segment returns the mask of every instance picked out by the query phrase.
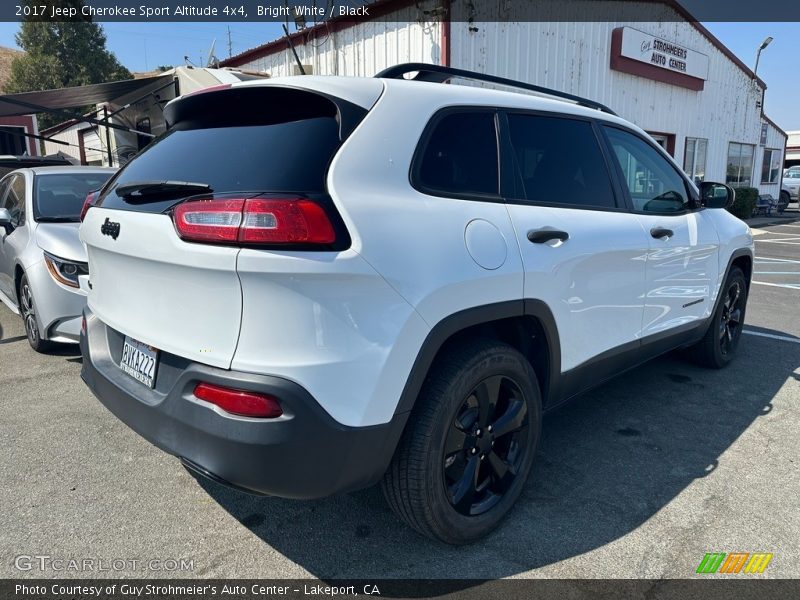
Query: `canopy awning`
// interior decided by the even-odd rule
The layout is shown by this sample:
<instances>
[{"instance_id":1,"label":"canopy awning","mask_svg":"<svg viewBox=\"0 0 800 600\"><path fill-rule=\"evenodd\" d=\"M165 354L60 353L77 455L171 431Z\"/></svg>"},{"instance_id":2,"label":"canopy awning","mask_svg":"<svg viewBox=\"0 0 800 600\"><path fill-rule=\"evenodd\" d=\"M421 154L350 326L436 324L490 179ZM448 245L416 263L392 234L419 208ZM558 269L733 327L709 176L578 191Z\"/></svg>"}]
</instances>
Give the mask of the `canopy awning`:
<instances>
[{"instance_id":1,"label":"canopy awning","mask_svg":"<svg viewBox=\"0 0 800 600\"><path fill-rule=\"evenodd\" d=\"M0 95L0 117L33 114L40 112L52 112L83 107L89 105L112 101L116 99L138 91L145 92L148 87L156 87L169 83L174 77L170 74L127 80L48 90L29 92L7 95Z\"/></svg>"}]
</instances>

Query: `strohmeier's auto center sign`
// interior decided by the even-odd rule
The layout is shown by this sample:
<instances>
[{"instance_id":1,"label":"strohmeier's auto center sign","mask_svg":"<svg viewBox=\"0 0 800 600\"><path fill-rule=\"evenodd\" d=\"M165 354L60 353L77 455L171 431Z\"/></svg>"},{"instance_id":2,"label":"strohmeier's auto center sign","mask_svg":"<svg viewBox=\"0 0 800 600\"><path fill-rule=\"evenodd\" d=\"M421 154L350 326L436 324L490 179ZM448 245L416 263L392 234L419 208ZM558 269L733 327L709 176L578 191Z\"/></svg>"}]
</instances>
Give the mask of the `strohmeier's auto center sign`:
<instances>
[{"instance_id":1,"label":"strohmeier's auto center sign","mask_svg":"<svg viewBox=\"0 0 800 600\"><path fill-rule=\"evenodd\" d=\"M708 80L709 60L707 55L681 46L673 42L668 41L630 27L622 27L621 56L659 68L679 73L702 80Z\"/></svg>"}]
</instances>

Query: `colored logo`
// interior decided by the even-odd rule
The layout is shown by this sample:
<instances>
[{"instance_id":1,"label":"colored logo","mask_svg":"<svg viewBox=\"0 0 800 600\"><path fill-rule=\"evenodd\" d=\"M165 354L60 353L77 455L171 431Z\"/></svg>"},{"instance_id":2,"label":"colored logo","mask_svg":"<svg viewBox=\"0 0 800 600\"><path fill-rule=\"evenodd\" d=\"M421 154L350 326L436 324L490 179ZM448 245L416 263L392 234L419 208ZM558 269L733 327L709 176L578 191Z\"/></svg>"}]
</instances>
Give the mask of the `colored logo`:
<instances>
[{"instance_id":1,"label":"colored logo","mask_svg":"<svg viewBox=\"0 0 800 600\"><path fill-rule=\"evenodd\" d=\"M773 553L756 553L738 552L730 553L718 552L716 553L706 553L697 568L696 573L709 574L718 573L731 574L746 573L750 574L763 573L772 559Z\"/></svg>"}]
</instances>

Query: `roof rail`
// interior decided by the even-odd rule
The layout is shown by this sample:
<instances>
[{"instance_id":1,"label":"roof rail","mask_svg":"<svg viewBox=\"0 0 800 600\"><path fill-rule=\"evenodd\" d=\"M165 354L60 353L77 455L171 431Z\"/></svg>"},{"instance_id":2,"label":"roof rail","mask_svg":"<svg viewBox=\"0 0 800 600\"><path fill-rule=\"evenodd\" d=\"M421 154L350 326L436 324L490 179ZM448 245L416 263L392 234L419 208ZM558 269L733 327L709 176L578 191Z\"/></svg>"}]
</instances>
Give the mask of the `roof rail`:
<instances>
[{"instance_id":1,"label":"roof rail","mask_svg":"<svg viewBox=\"0 0 800 600\"><path fill-rule=\"evenodd\" d=\"M375 75L375 78L402 79L403 75L414 72L418 73L413 80L426 82L443 83L453 78L458 78L491 83L525 90L572 101L581 106L595 109L616 116L616 113L606 106L598 102L568 93L540 86L487 74L445 66L423 63L404 63L387 68Z\"/></svg>"}]
</instances>

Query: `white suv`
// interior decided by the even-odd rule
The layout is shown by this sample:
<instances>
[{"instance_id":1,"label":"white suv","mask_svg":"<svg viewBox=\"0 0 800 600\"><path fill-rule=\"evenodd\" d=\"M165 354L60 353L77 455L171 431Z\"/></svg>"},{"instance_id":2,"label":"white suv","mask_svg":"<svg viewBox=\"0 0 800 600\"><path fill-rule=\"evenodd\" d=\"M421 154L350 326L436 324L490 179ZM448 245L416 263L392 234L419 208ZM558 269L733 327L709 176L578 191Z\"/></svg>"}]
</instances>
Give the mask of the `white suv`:
<instances>
[{"instance_id":1,"label":"white suv","mask_svg":"<svg viewBox=\"0 0 800 600\"><path fill-rule=\"evenodd\" d=\"M82 338L83 378L104 405L140 434L199 473L246 491L295 498L315 498L381 483L395 513L423 534L454 544L473 541L491 531L519 497L532 465L544 412L629 368L675 348L689 348L703 364L723 368L732 358L741 334L753 259L753 240L748 226L723 209L732 201L732 190L722 184L702 183L699 190L646 134L597 103L549 90L448 68L417 64L396 67L374 78L298 77L234 84L179 98L165 108L170 130L122 169L105 187L80 229L88 249L91 287ZM564 97L569 100L438 82L467 76Z\"/></svg>"}]
</instances>

